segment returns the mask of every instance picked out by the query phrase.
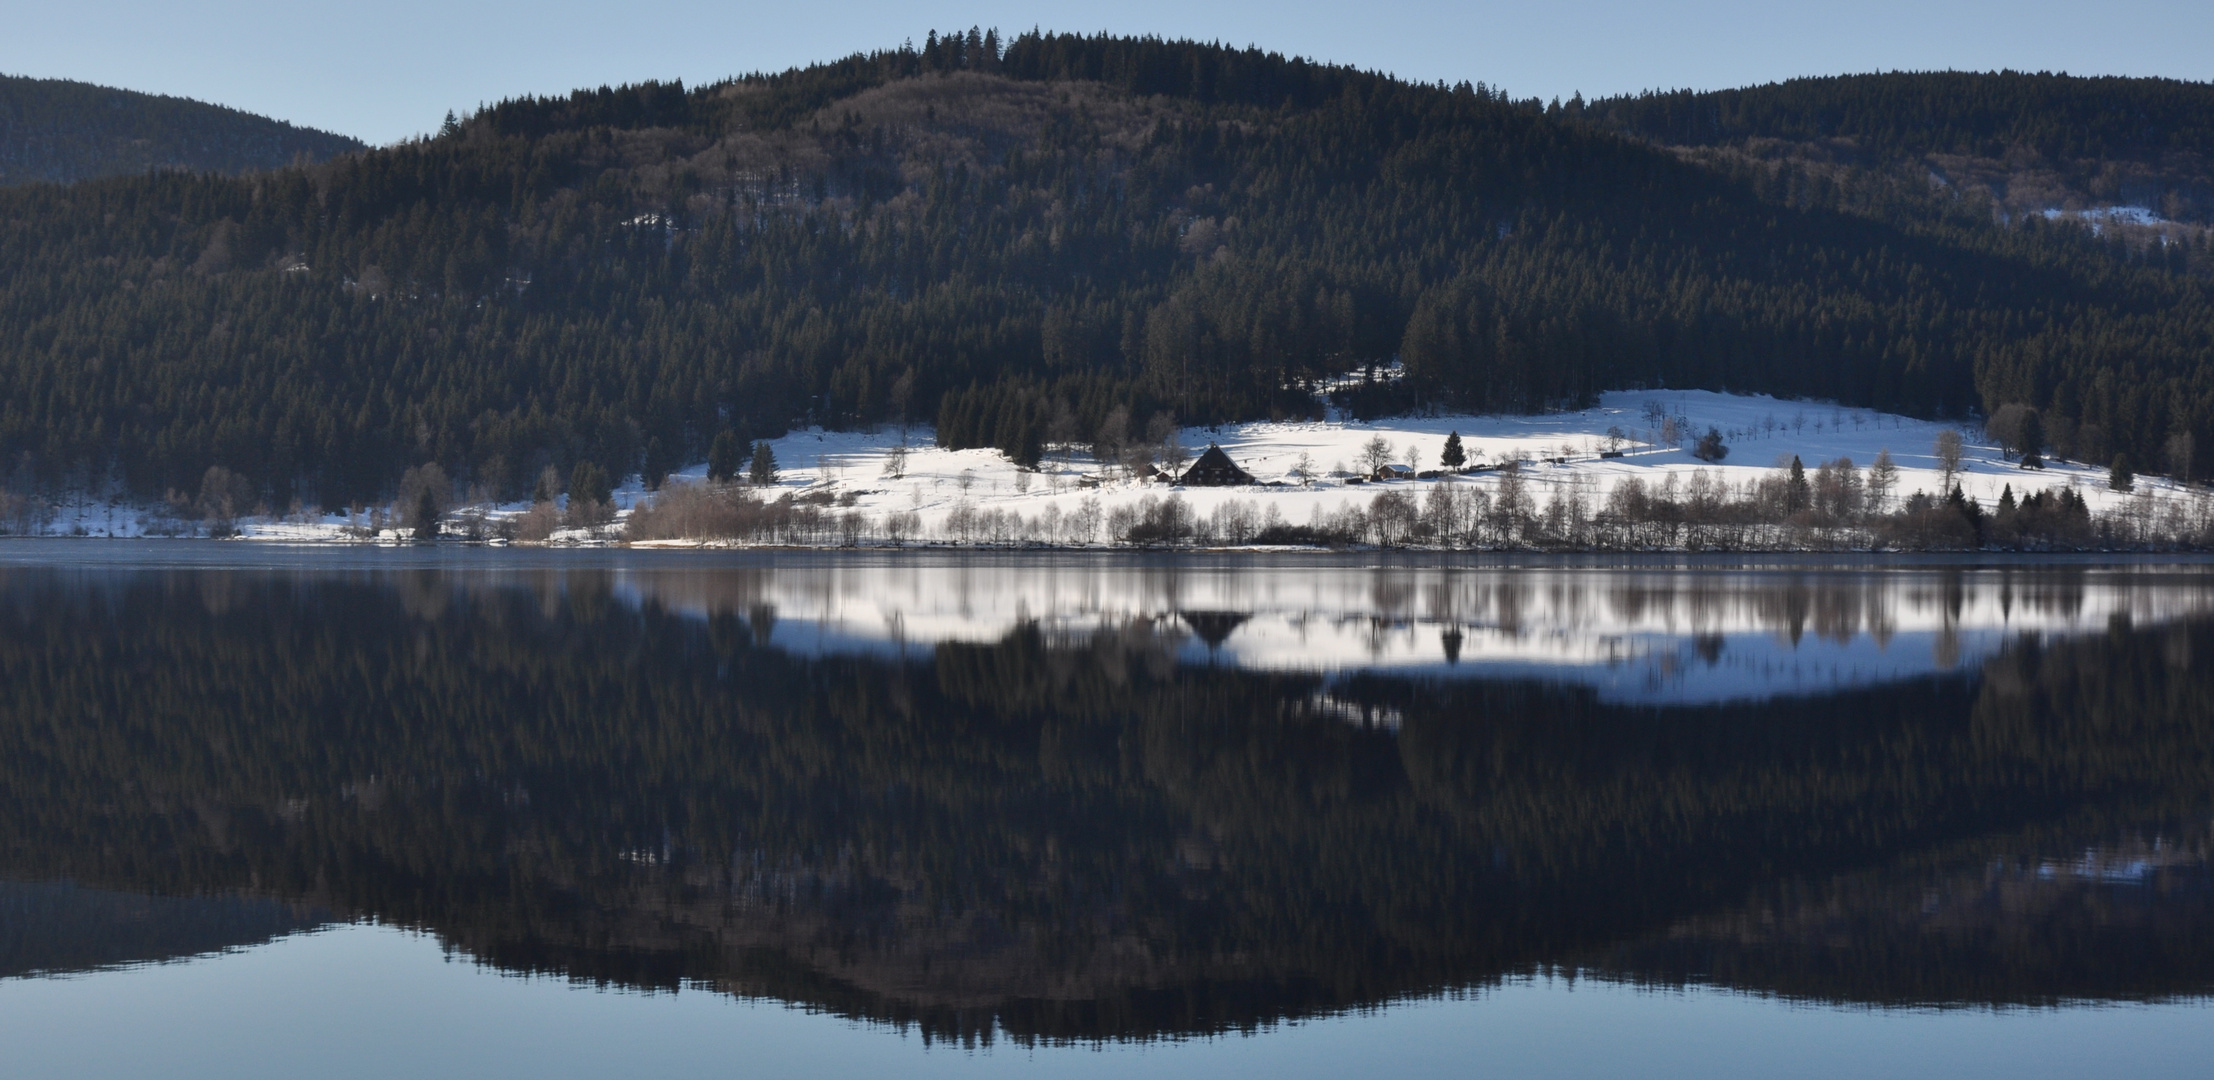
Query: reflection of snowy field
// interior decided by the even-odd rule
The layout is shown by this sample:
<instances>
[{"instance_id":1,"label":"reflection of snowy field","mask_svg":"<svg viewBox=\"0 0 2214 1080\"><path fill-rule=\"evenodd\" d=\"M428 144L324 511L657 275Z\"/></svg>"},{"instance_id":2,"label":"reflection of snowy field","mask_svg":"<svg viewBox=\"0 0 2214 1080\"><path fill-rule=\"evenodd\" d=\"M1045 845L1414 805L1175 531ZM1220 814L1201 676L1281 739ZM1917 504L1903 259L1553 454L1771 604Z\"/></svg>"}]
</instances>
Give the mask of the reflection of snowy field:
<instances>
[{"instance_id":1,"label":"reflection of snowy field","mask_svg":"<svg viewBox=\"0 0 2214 1080\"><path fill-rule=\"evenodd\" d=\"M1587 633L1513 634L1495 630L1462 630L1459 643L1446 643L1456 627L1427 624L1407 627L1406 640L1366 663L1319 668L1328 671L1350 667L1407 676L1517 678L1572 682L1594 688L1602 700L1615 702L1696 703L1806 694L1877 685L1918 676L1967 669L1994 652L2016 631L2001 629L1907 633L1880 640L1865 634L1846 640L1794 640L1771 633L1721 634L1691 639L1669 635ZM1183 656L1252 667L1291 668L1294 650L1196 649L1186 646ZM1326 648L1295 651L1312 660Z\"/></svg>"},{"instance_id":2,"label":"reflection of snowy field","mask_svg":"<svg viewBox=\"0 0 2214 1080\"><path fill-rule=\"evenodd\" d=\"M635 600L700 615L729 611L760 624L777 647L804 654L925 655L940 642L986 644L1032 626L1047 639L1076 644L1105 633L1148 640L1183 663L1338 675L1366 671L1447 677L1533 677L1589 684L1609 699L1692 702L1821 691L1970 668L2012 639L2100 633L2117 622L2152 626L2214 611L2214 574L2195 567L2166 572L2108 568L1707 571L1366 567L1253 563L1238 565L1007 557L972 560L823 560L773 569L621 572L621 590Z\"/></svg>"},{"instance_id":3,"label":"reflection of snowy field","mask_svg":"<svg viewBox=\"0 0 2214 1080\"><path fill-rule=\"evenodd\" d=\"M1501 482L1496 474L1351 485L1335 474L1359 469L1364 444L1381 437L1396 460L1436 469L1448 433L1459 433L1474 464L1523 460L1530 493L1539 504L1573 486L1596 503L1633 476L1655 485L1704 469L1735 487L1758 479L1795 454L1809 468L1844 457L1863 470L1887 449L1902 470L1892 506L1917 490L1938 492L1942 483L1932 444L1949 425L1858 409L1756 396L1665 390L1608 393L1591 409L1549 415L1402 417L1365 422L1262 422L1183 430L1180 440L1191 454L1216 441L1260 483L1257 487L1184 489L1122 477L1080 453L1050 455L1037 472L1022 472L995 450L939 450L926 427L911 430L903 476L886 475L900 433L807 430L786 435L771 443L782 470L775 493L820 495L861 516L872 536L891 513L915 514L924 540L944 539L948 517L957 508L1018 514L1037 535L1068 535L1038 523L1072 520L1089 501L1105 512L1175 491L1203 518L1227 501L1243 500L1296 526L1397 490L1419 498L1440 483L1491 490ZM2020 470L1974 430L1963 430L1967 467L1960 481L1968 494L1993 507L2009 485L2018 497L2049 488L2072 487L2098 512L2207 497L2157 477L2140 476L2136 497L2107 490L2105 468L2055 462L2044 471ZM140 536L160 522L132 507L80 499L66 505L47 531L58 534ZM345 526L367 522L339 514L243 521L241 529L250 538L298 542L343 539ZM1688 452L1694 437L1711 426L1723 432L1731 453L1718 466L1699 461ZM1600 459L1614 428L1623 432L1623 457ZM626 509L645 495L634 478L616 494ZM695 464L674 482L699 482L705 466ZM493 510L495 518L527 509L512 503Z\"/></svg>"}]
</instances>

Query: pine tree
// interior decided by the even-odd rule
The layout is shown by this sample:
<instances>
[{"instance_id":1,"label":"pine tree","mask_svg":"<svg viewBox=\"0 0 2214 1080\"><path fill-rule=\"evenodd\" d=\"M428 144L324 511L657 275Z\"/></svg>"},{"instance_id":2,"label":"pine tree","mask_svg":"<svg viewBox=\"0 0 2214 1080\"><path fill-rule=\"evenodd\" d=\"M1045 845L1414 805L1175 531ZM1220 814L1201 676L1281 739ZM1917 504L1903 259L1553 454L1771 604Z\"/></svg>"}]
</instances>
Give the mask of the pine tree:
<instances>
[{"instance_id":1,"label":"pine tree","mask_svg":"<svg viewBox=\"0 0 2214 1080\"><path fill-rule=\"evenodd\" d=\"M1985 529L1987 515L1977 500L1967 497L1962 487L1956 482L1946 500L1946 504L1952 507L1963 516L1975 531L1980 543Z\"/></svg>"},{"instance_id":2,"label":"pine tree","mask_svg":"<svg viewBox=\"0 0 2214 1080\"><path fill-rule=\"evenodd\" d=\"M422 486L419 491L410 515L410 520L415 540L427 541L436 539L440 529L440 517L436 495L428 486Z\"/></svg>"},{"instance_id":3,"label":"pine tree","mask_svg":"<svg viewBox=\"0 0 2214 1080\"><path fill-rule=\"evenodd\" d=\"M708 460L708 476L711 481L727 482L737 477L751 455L751 447L741 440L733 430L725 429L717 434L711 445Z\"/></svg>"},{"instance_id":4,"label":"pine tree","mask_svg":"<svg viewBox=\"0 0 2214 1080\"><path fill-rule=\"evenodd\" d=\"M650 490L658 490L669 474L681 465L673 442L666 442L657 436L649 437L645 450L641 479L645 487Z\"/></svg>"},{"instance_id":5,"label":"pine tree","mask_svg":"<svg viewBox=\"0 0 2214 1080\"><path fill-rule=\"evenodd\" d=\"M1461 439L1456 431L1451 431L1445 443L1440 460L1445 469L1458 469L1466 463L1466 456Z\"/></svg>"},{"instance_id":6,"label":"pine tree","mask_svg":"<svg viewBox=\"0 0 2214 1080\"><path fill-rule=\"evenodd\" d=\"M563 492L562 479L556 466L548 464L541 471L533 487L532 497L534 502L549 503L558 499Z\"/></svg>"},{"instance_id":7,"label":"pine tree","mask_svg":"<svg viewBox=\"0 0 2214 1080\"><path fill-rule=\"evenodd\" d=\"M569 490L572 507L578 503L593 504L603 504L609 502L612 495L610 479L605 469L592 461L580 461L573 469L570 477Z\"/></svg>"}]
</instances>

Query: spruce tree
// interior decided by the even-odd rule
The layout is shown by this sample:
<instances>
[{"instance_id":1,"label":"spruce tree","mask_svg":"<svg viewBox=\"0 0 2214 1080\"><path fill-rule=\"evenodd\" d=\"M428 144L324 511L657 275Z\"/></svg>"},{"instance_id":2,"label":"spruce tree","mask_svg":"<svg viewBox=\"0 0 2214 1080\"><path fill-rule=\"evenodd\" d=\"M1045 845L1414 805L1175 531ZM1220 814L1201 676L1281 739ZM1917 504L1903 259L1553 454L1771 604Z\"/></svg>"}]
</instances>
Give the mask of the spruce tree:
<instances>
[{"instance_id":1,"label":"spruce tree","mask_svg":"<svg viewBox=\"0 0 2214 1080\"><path fill-rule=\"evenodd\" d=\"M549 503L558 499L563 492L562 480L556 466L548 464L541 471L534 485L532 496L534 502Z\"/></svg>"},{"instance_id":2,"label":"spruce tree","mask_svg":"<svg viewBox=\"0 0 2214 1080\"><path fill-rule=\"evenodd\" d=\"M2134 490L2134 471L2126 454L2117 454L2110 467L2109 486L2111 490L2119 492L2130 492Z\"/></svg>"},{"instance_id":3,"label":"spruce tree","mask_svg":"<svg viewBox=\"0 0 2214 1080\"><path fill-rule=\"evenodd\" d=\"M753 484L766 486L776 484L778 466L773 450L767 442L756 443L753 454L748 478Z\"/></svg>"},{"instance_id":4,"label":"spruce tree","mask_svg":"<svg viewBox=\"0 0 2214 1080\"><path fill-rule=\"evenodd\" d=\"M422 486L419 491L410 515L414 538L419 541L428 541L436 538L440 529L440 518L436 496L429 486Z\"/></svg>"},{"instance_id":5,"label":"spruce tree","mask_svg":"<svg viewBox=\"0 0 2214 1080\"><path fill-rule=\"evenodd\" d=\"M658 490L669 474L681 466L675 444L663 441L659 436L649 437L645 450L641 481L648 490Z\"/></svg>"},{"instance_id":6,"label":"spruce tree","mask_svg":"<svg viewBox=\"0 0 2214 1080\"><path fill-rule=\"evenodd\" d=\"M1441 455L1441 464L1447 469L1457 469L1463 466L1466 460L1466 456L1461 439L1456 430L1449 433Z\"/></svg>"},{"instance_id":7,"label":"spruce tree","mask_svg":"<svg viewBox=\"0 0 2214 1080\"><path fill-rule=\"evenodd\" d=\"M572 470L569 486L572 507L579 503L604 504L611 499L611 482L606 471L596 463L582 460Z\"/></svg>"},{"instance_id":8,"label":"spruce tree","mask_svg":"<svg viewBox=\"0 0 2214 1080\"><path fill-rule=\"evenodd\" d=\"M708 476L711 481L727 482L737 477L751 455L751 447L739 438L733 430L725 429L717 434L711 445L708 458Z\"/></svg>"},{"instance_id":9,"label":"spruce tree","mask_svg":"<svg viewBox=\"0 0 2214 1080\"><path fill-rule=\"evenodd\" d=\"M2028 411L2022 422L2019 437L2021 453L2020 468L2042 470L2044 466L2041 454L2045 441L2045 436L2041 418L2035 409Z\"/></svg>"}]
</instances>

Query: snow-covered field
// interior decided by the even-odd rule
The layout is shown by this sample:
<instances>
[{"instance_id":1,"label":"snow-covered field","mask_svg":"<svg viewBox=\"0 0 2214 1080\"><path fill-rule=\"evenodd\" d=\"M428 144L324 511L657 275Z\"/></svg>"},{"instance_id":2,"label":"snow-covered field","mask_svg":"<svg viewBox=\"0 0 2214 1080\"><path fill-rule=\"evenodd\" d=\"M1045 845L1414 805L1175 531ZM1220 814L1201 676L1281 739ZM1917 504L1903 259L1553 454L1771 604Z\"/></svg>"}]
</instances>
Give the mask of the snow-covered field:
<instances>
[{"instance_id":1,"label":"snow-covered field","mask_svg":"<svg viewBox=\"0 0 2214 1080\"><path fill-rule=\"evenodd\" d=\"M2108 491L2105 469L2053 463L2041 472L2021 470L1973 429L1870 411L1702 391L1610 392L1592 409L1552 415L1399 417L1367 422L1252 423L1184 430L1181 438L1194 457L1212 441L1263 484L1282 483L1287 487L1176 488L1202 517L1227 499L1266 500L1291 524L1305 523L1313 512L1364 503L1383 489L1419 490L1435 482L1495 486L1496 475L1478 474L1441 481L1401 481L1348 486L1331 475L1359 469L1363 445L1379 435L1393 446L1395 460L1435 470L1448 434L1458 431L1472 462L1491 464L1518 459L1539 503L1557 484L1584 483L1600 498L1627 477L1655 483L1705 467L1734 486L1761 476L1794 454L1809 468L1845 456L1863 469L1887 448L1902 471L1895 501L1919 489L1938 493L1942 474L1932 449L1941 430L1959 430L1967 450L1961 482L1967 494L1993 506L2010 484L2018 498L2043 488L2074 486L2096 512L2124 505L2132 496ZM796 432L772 443L789 488L825 485L856 493L856 509L871 514L913 510L922 514L927 535L955 505L1011 510L1033 517L1053 506L1068 515L1089 495L1109 506L1165 492L1162 484L1115 479L1095 491L1079 487L1080 477L1102 472L1087 456L1045 462L1037 474L1026 476L995 450L944 451L928 445L928 431L913 432L904 480L884 476L886 457L897 433ZM1688 452L1693 436L1712 426L1724 431L1731 452L1719 466L1700 461ZM1659 425L1646 420L1647 403L1658 402L1667 415L1684 420L1681 444L1661 444ZM2138 489L2152 499L2194 495L2158 477L2139 477ZM1630 434L1623 458L1599 459L1611 427ZM1318 482L1302 486L1296 471L1304 455Z\"/></svg>"},{"instance_id":2,"label":"snow-covered field","mask_svg":"<svg viewBox=\"0 0 2214 1080\"><path fill-rule=\"evenodd\" d=\"M1654 485L1703 468L1735 487L1759 478L1796 454L1810 471L1825 461L1845 457L1864 470L1885 449L1902 470L1892 505L1918 490L1940 493L1942 475L1932 449L1941 430L1958 430L1967 450L1960 482L1968 495L1992 507L2010 485L2018 498L2038 490L2072 486L2096 512L2208 496L2153 475L2139 475L2136 495L2109 491L2105 468L2053 462L2043 471L2020 470L1976 429L1839 406L1701 391L1627 391L1607 394L1591 409L1547 415L1397 417L1372 421L1263 422L1185 429L1180 438L1193 458L1214 442L1259 481L1248 488L1184 488L1130 478L1082 454L1051 454L1035 473L1019 469L995 450L939 450L929 430L795 431L771 442L780 467L779 492L835 496L837 505L873 524L894 513L916 515L919 540L942 539L948 515L960 508L1066 520L1092 499L1103 513L1175 491L1203 518L1227 500L1246 500L1296 526L1345 507L1362 506L1386 489L1419 494L1432 483L1497 487L1497 473L1348 485L1343 474L1360 470L1363 446L1379 436L1392 446L1392 460L1436 470L1448 433L1459 432L1472 464L1522 460L1524 481L1538 504L1564 485L1577 484L1595 501L1632 476ZM146 509L82 499L63 506L46 532L59 535L136 536L158 531L162 522ZM343 514L240 521L240 533L249 539L306 542L358 539ZM1718 466L1699 461L1688 452L1693 439L1711 426L1723 431L1730 453ZM634 477L615 494L624 513L646 495ZM1622 457L1600 459L1611 428L1627 434ZM889 475L893 451L904 440L908 447L903 474ZM705 465L693 465L670 482L700 483ZM1655 413L1674 419L1679 441L1667 442ZM494 517L521 513L525 505L488 508Z\"/></svg>"}]
</instances>

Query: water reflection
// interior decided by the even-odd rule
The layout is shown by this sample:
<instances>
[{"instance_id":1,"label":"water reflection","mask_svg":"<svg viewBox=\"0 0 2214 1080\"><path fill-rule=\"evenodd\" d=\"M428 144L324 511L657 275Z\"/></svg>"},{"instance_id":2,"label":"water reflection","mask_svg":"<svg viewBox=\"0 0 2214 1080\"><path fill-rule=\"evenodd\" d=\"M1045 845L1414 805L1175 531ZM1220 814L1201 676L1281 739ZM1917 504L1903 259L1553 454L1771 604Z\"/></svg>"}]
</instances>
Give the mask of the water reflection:
<instances>
[{"instance_id":1,"label":"water reflection","mask_svg":"<svg viewBox=\"0 0 2214 1080\"><path fill-rule=\"evenodd\" d=\"M2147 1000L2206 992L2212 956L2192 944L2214 920L2214 879L2210 879L2209 831L2195 822L2114 836L2070 851L2061 837L1976 845L1983 850L1911 872L1899 867L1771 888L1743 907L1683 920L1658 934L1613 945L1585 959L1580 969L1587 974L1664 986L1709 983L1814 1001L1850 1000L1889 1005L2005 1004L2054 1005L2070 1002Z\"/></svg>"},{"instance_id":2,"label":"water reflection","mask_svg":"<svg viewBox=\"0 0 2214 1080\"><path fill-rule=\"evenodd\" d=\"M627 600L695 614L773 612L781 622L767 641L797 654L871 653L888 656L946 641L991 642L1028 625L1061 642L1146 624L1173 633L1179 659L1258 670L1339 672L1353 669L1455 677L1525 676L1586 682L1611 700L1694 702L1812 692L1884 682L1976 664L2019 635L2072 635L2100 629L2113 619L2160 623L2211 611L2214 598L2198 575L2106 567L1738 570L1524 568L1509 570L1321 565L1274 573L1236 564L975 559L950 562L852 560L734 570L665 567L612 571L612 589Z\"/></svg>"},{"instance_id":3,"label":"water reflection","mask_svg":"<svg viewBox=\"0 0 2214 1080\"><path fill-rule=\"evenodd\" d=\"M489 563L458 571L6 571L0 587L0 878L0 942L79 941L1 974L163 959L359 916L426 930L489 965L631 986L696 986L808 1004L952 1038L1122 1039L1232 1030L1559 969L1659 985L1691 981L1836 1003L2005 1005L2197 995L2209 987L2209 779L2214 779L2214 581L2194 570L1630 572L1063 563L981 559L908 566L804 560L708 569L659 563L571 570ZM115 894L197 907L199 921L99 914Z\"/></svg>"},{"instance_id":4,"label":"water reflection","mask_svg":"<svg viewBox=\"0 0 2214 1080\"><path fill-rule=\"evenodd\" d=\"M61 882L0 882L0 978L65 974L174 961L257 946L290 934L320 928L331 920L329 912L304 906L238 896L157 896L83 888Z\"/></svg>"}]
</instances>

